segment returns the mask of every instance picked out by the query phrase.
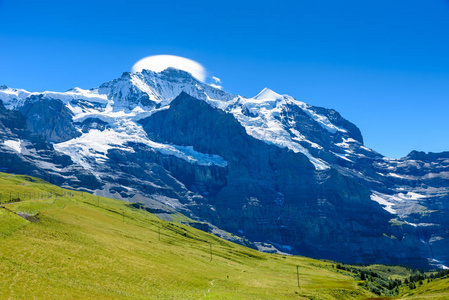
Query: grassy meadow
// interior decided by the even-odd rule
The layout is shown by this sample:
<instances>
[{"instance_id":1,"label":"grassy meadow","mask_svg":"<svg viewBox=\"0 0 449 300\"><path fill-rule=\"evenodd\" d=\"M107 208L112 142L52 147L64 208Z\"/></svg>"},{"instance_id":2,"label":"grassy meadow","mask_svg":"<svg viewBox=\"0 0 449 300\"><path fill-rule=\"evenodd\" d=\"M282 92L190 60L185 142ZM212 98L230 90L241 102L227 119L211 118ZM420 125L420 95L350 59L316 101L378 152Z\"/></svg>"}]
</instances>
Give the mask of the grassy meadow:
<instances>
[{"instance_id":1,"label":"grassy meadow","mask_svg":"<svg viewBox=\"0 0 449 300\"><path fill-rule=\"evenodd\" d=\"M417 285L416 289L411 290L407 288L403 288L402 293L402 298L411 299L441 299L441 300L445 299L449 299L449 278L446 277L442 279L436 280L430 282L424 281L422 285Z\"/></svg>"},{"instance_id":2,"label":"grassy meadow","mask_svg":"<svg viewBox=\"0 0 449 300\"><path fill-rule=\"evenodd\" d=\"M130 203L96 196L83 192L69 191L30 177L0 173L0 194L8 194L3 200L9 201L9 193L19 193L20 203L3 203L0 209L0 299L219 299L368 299L377 296L362 287L363 282L355 273L335 268L335 263L301 257L262 253L221 239L202 231L177 223L163 221L145 210L134 208ZM400 294L411 299L449 299L448 279L439 279L410 290L406 287L401 287ZM433 293L437 298L423 297ZM297 278L297 266L299 271L299 288ZM408 273L401 274L406 277Z\"/></svg>"}]
</instances>

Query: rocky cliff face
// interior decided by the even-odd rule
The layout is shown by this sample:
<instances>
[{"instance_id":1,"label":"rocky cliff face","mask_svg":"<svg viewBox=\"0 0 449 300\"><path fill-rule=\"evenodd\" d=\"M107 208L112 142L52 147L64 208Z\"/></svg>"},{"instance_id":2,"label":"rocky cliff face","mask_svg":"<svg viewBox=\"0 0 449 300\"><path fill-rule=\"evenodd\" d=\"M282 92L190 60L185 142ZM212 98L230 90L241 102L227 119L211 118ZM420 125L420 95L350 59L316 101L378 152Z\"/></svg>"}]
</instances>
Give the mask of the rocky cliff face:
<instances>
[{"instance_id":1,"label":"rocky cliff face","mask_svg":"<svg viewBox=\"0 0 449 300\"><path fill-rule=\"evenodd\" d=\"M168 219L174 212L181 212L194 219L208 222L213 231L218 233L220 228L248 239L256 245L270 243L280 251L348 262L374 262L407 264L422 267L443 265L449 258L447 250L449 238L449 155L414 152L399 160L389 159L364 146L360 130L334 110L311 106L286 95L279 95L266 88L254 98L235 96L198 81L186 72L168 69L160 73L145 71L135 74L125 73L120 77L91 90L73 89L64 93L47 92L35 93L3 87L0 92L0 137L0 166L3 171L33 175L63 186L92 191L97 194L143 203L151 210Z\"/></svg>"},{"instance_id":2,"label":"rocky cliff face","mask_svg":"<svg viewBox=\"0 0 449 300\"><path fill-rule=\"evenodd\" d=\"M267 144L248 135L242 126L232 115L211 107L206 103L193 98L186 94L182 94L172 102L169 109L155 114L141 121L143 127L153 141L183 145L194 145L196 151L219 155L227 161L226 172L226 183L213 189L205 188L203 194L216 209L217 219L209 220L214 224L235 234L243 235L253 241L270 241L284 251L316 257L322 257L357 262L386 262L399 261L398 254L415 244L415 251L424 251L416 239L405 246L401 244L395 246L392 240L391 215L370 199L371 191L358 180L341 174L333 169L317 171L305 155ZM413 263L422 265L428 263L425 259L415 257ZM397 252L392 254L390 249L393 245ZM190 179L195 183L195 176ZM211 177L213 183L216 179Z\"/></svg>"},{"instance_id":3,"label":"rocky cliff face","mask_svg":"<svg viewBox=\"0 0 449 300\"><path fill-rule=\"evenodd\" d=\"M27 129L34 134L42 136L47 141L57 143L66 141L80 136L82 134L77 131L73 123L72 117L73 115L71 112L61 101L52 99L46 99L41 96L37 96L33 95L19 110L22 115L26 117L26 121Z\"/></svg>"},{"instance_id":4,"label":"rocky cliff face","mask_svg":"<svg viewBox=\"0 0 449 300\"><path fill-rule=\"evenodd\" d=\"M31 175L65 187L84 189L90 190L95 189L101 186L100 182L92 173L78 165L74 164L70 157L54 150L53 145L46 140L49 136L45 132L36 134L36 127L30 126L27 117L16 111L11 111L6 109L0 99L0 170L4 172Z\"/></svg>"}]
</instances>

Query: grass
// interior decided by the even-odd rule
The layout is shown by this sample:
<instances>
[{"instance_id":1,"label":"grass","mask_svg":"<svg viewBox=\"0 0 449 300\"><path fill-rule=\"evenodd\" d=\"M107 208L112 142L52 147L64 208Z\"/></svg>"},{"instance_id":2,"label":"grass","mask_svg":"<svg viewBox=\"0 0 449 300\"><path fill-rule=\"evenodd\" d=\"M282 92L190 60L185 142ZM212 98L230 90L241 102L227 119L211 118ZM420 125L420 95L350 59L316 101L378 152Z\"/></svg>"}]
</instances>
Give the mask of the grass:
<instances>
[{"instance_id":1,"label":"grass","mask_svg":"<svg viewBox=\"0 0 449 300\"><path fill-rule=\"evenodd\" d=\"M417 283L416 285L416 289L410 289L407 287L403 287L401 290L401 297L398 297L398 299L408 299L413 300L411 299L445 300L449 299L449 278L445 277L440 279L435 279L429 282L427 280L423 280L421 285Z\"/></svg>"},{"instance_id":2,"label":"grass","mask_svg":"<svg viewBox=\"0 0 449 300\"><path fill-rule=\"evenodd\" d=\"M365 299L375 295L359 286L360 280L333 267L334 263L295 256L286 256L262 253L221 239L202 231L177 223L163 221L145 210L140 210L125 202L91 195L87 193L68 191L38 180L31 180L25 176L12 176L0 173L0 193L6 192L53 193L52 197L47 199L22 201L17 203L3 204L4 208L0 208L0 299L58 299L257 299ZM15 213L22 213L32 217L30 222ZM299 266L300 289L297 285L297 266ZM421 287L412 291L417 293Z\"/></svg>"}]
</instances>

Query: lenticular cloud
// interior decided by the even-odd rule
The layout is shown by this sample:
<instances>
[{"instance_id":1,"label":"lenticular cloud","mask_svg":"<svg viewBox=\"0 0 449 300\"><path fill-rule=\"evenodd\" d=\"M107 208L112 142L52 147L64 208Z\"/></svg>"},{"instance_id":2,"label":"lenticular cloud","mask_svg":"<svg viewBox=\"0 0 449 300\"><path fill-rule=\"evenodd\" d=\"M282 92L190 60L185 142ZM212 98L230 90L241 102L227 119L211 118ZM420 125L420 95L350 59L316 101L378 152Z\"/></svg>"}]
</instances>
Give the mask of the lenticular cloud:
<instances>
[{"instance_id":1,"label":"lenticular cloud","mask_svg":"<svg viewBox=\"0 0 449 300\"><path fill-rule=\"evenodd\" d=\"M150 70L156 72L160 72L170 67L178 69L191 73L194 77L203 82L205 81L206 71L204 67L199 63L189 59L183 57L171 55L156 55L146 57L138 61L132 68L132 73L140 72L144 69Z\"/></svg>"}]
</instances>

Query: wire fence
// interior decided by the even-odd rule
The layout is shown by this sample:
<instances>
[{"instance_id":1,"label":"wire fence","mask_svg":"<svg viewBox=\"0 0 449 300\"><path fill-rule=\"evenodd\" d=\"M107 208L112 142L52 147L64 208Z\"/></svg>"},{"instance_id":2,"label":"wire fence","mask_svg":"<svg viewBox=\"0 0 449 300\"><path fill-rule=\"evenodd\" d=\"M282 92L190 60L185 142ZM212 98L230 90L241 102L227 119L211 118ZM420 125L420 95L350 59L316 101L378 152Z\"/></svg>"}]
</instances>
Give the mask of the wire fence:
<instances>
[{"instance_id":1,"label":"wire fence","mask_svg":"<svg viewBox=\"0 0 449 300\"><path fill-rule=\"evenodd\" d=\"M179 241L179 235L185 238L196 240L196 243L188 244L192 247L198 248L199 244L203 244L202 249L207 255L208 259L212 262L215 257L222 257L228 259L230 254L239 255L239 252L232 251L232 248L227 247L230 252L226 254L220 253L220 251L214 251L212 242L202 239L201 237L186 231L177 225L170 223L166 225L157 224L158 240L160 242L171 244L175 241ZM61 197L73 197L75 194L71 192L65 192L61 193L51 192L0 192L0 204L16 203L20 202L37 200L54 199ZM132 207L152 213L152 210L141 203L131 203ZM100 205L100 198L98 195L95 201L81 201L88 204L95 204ZM125 223L125 213L123 210L119 211L108 209L110 211L122 215L123 221ZM297 284L300 289L300 285L299 266L296 266ZM17 213L4 206L0 207L16 214ZM25 217L28 221L30 216ZM166 234L170 231L172 235ZM208 230L201 229L199 229L208 232Z\"/></svg>"},{"instance_id":2,"label":"wire fence","mask_svg":"<svg viewBox=\"0 0 449 300\"><path fill-rule=\"evenodd\" d=\"M8 193L1 192L0 195L0 204L5 204L25 201L34 200L39 200L55 198L57 197L72 196L72 193L68 192L61 193L49 192L6 192Z\"/></svg>"}]
</instances>

